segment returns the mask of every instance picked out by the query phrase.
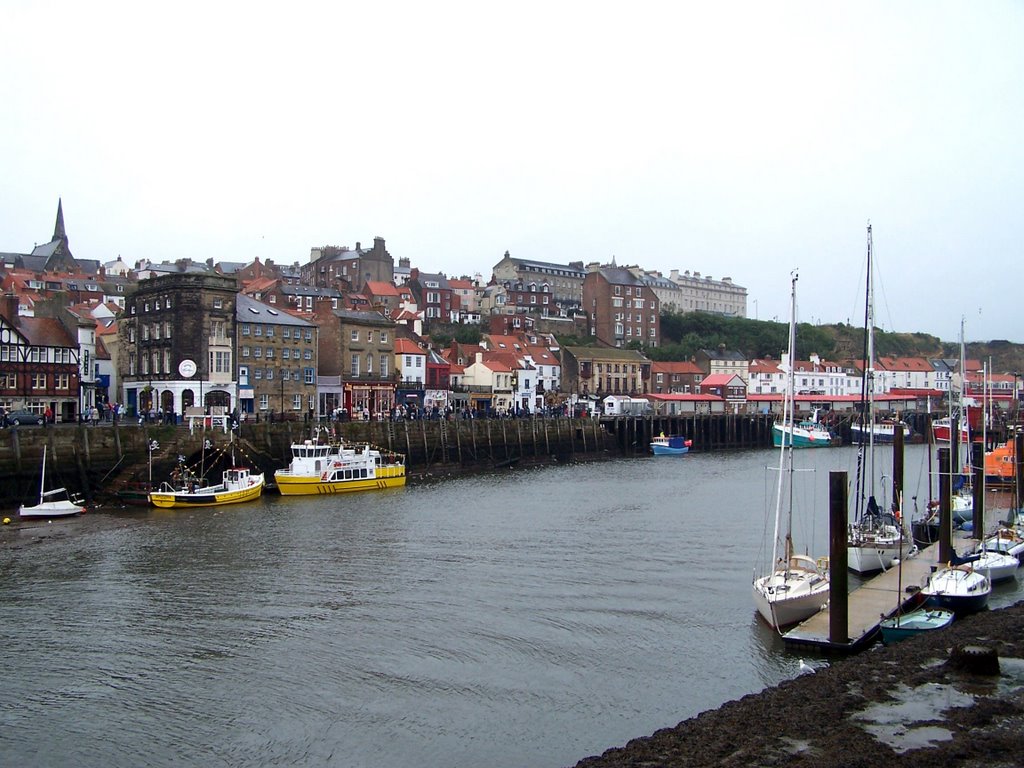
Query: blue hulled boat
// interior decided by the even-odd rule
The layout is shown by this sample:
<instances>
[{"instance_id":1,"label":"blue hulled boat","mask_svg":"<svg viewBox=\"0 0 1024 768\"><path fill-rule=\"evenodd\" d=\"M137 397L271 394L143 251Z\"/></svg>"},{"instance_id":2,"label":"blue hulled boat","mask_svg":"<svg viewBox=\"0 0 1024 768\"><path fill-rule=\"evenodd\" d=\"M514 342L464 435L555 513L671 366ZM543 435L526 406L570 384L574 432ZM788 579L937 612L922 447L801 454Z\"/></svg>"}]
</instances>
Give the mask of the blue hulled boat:
<instances>
[{"instance_id":1,"label":"blue hulled boat","mask_svg":"<svg viewBox=\"0 0 1024 768\"><path fill-rule=\"evenodd\" d=\"M953 611L935 608L922 607L902 615L898 615L884 619L880 623L883 642L890 644L914 635L947 627L953 622L955 615Z\"/></svg>"},{"instance_id":2,"label":"blue hulled boat","mask_svg":"<svg viewBox=\"0 0 1024 768\"><path fill-rule=\"evenodd\" d=\"M683 455L687 453L692 445L692 441L681 436L666 436L662 433L660 436L652 438L650 445L652 451L656 456L665 455Z\"/></svg>"}]
</instances>

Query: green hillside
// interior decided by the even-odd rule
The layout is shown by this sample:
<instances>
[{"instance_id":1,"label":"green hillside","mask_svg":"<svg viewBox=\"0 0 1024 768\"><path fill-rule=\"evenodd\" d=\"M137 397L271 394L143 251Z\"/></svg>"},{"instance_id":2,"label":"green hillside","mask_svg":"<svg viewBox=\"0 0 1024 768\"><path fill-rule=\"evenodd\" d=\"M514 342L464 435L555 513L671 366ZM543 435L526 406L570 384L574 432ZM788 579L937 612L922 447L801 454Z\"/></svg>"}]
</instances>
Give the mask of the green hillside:
<instances>
[{"instance_id":1,"label":"green hillside","mask_svg":"<svg viewBox=\"0 0 1024 768\"><path fill-rule=\"evenodd\" d=\"M651 359L663 361L689 360L700 348L715 348L720 345L742 352L748 359L764 357L779 359L787 346L788 324L744 318L733 318L703 313L663 313L661 317L662 347L644 350ZM825 359L840 360L864 355L865 329L845 324L815 325L804 323L798 326L798 356L805 359L814 352ZM936 357L959 358L959 345L924 333L892 333L875 329L876 356ZM993 372L1008 373L1024 371L1024 345L997 340L967 344L967 357L985 362L991 358Z\"/></svg>"}]
</instances>

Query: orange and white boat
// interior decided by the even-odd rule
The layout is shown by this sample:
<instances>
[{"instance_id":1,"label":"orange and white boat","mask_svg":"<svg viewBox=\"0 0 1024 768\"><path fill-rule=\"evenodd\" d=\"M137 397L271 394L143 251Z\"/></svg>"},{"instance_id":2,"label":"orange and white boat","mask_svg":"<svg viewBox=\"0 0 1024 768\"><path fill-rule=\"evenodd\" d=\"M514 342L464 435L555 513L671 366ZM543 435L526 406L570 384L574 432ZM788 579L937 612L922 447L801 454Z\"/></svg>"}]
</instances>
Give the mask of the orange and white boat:
<instances>
[{"instance_id":1,"label":"orange and white boat","mask_svg":"<svg viewBox=\"0 0 1024 768\"><path fill-rule=\"evenodd\" d=\"M984 470L986 486L1012 486L1014 482L1015 466L1015 446L1013 441L1008 441L985 453Z\"/></svg>"}]
</instances>

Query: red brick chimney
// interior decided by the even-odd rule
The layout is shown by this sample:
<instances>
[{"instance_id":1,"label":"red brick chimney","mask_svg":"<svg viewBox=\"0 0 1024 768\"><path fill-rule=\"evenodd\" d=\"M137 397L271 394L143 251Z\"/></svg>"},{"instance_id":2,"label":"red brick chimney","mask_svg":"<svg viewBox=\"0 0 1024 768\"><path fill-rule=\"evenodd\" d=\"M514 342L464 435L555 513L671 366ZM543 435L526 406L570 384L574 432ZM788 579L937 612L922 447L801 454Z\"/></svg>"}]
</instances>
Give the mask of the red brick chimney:
<instances>
[{"instance_id":1,"label":"red brick chimney","mask_svg":"<svg viewBox=\"0 0 1024 768\"><path fill-rule=\"evenodd\" d=\"M3 294L0 304L0 312L11 326L16 327L19 325L19 296L13 293Z\"/></svg>"}]
</instances>

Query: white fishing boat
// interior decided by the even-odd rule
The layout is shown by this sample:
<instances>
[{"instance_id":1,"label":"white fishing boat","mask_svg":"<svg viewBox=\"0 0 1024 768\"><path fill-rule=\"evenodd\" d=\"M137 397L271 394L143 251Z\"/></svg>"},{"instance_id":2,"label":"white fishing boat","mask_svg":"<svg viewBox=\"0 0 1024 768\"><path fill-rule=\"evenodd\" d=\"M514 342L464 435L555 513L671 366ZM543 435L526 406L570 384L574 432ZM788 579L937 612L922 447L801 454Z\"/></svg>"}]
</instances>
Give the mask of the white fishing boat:
<instances>
[{"instance_id":1,"label":"white fishing boat","mask_svg":"<svg viewBox=\"0 0 1024 768\"><path fill-rule=\"evenodd\" d=\"M382 451L367 445L356 447L305 440L291 445L292 458L288 468L276 471L274 477L279 492L283 495L333 494L357 491L377 490L404 486L406 481L406 469L403 454Z\"/></svg>"},{"instance_id":2,"label":"white fishing boat","mask_svg":"<svg viewBox=\"0 0 1024 768\"><path fill-rule=\"evenodd\" d=\"M882 509L876 501L875 483L877 476L875 464L877 442L892 442L895 432L891 429L888 440L879 440L874 405L874 341L873 252L872 229L870 223L867 228L866 333L866 363L863 376L860 426L866 439L860 442L857 465L854 521L848 525L847 546L848 568L856 573L865 574L890 569L894 562L906 556L913 545L911 537L903 525L900 499L896 498L889 509Z\"/></svg>"},{"instance_id":3,"label":"white fishing boat","mask_svg":"<svg viewBox=\"0 0 1024 768\"><path fill-rule=\"evenodd\" d=\"M784 430L780 450L775 502L774 529L770 559L767 572L760 576L755 573L752 586L755 605L759 614L772 628L779 629L794 624L815 614L828 604L830 586L827 562L794 552L792 533L793 523L793 445L788 437L791 433ZM796 289L797 275L793 273L791 289L791 313L789 333L789 346L790 360L794 359L796 343ZM794 418L794 391L793 370L791 366L783 406L783 423L791 426ZM784 538L780 541L783 524L785 528ZM785 500L785 519L782 514Z\"/></svg>"},{"instance_id":4,"label":"white fishing boat","mask_svg":"<svg viewBox=\"0 0 1024 768\"><path fill-rule=\"evenodd\" d=\"M34 505L21 505L19 509L19 516L23 518L49 518L66 517L85 513L86 509L79 500L71 498L67 490L63 487L53 489L48 491L45 489L47 460L47 446L44 444L40 483L39 502Z\"/></svg>"}]
</instances>

